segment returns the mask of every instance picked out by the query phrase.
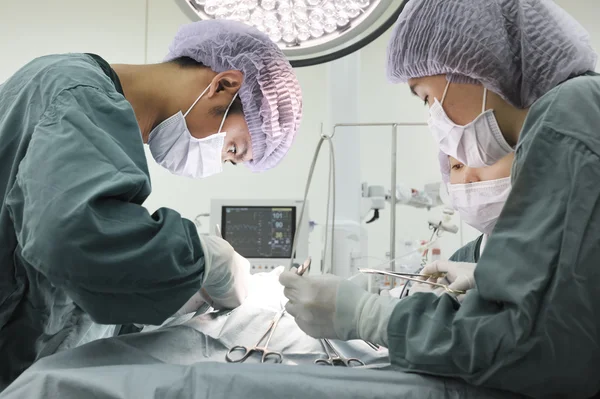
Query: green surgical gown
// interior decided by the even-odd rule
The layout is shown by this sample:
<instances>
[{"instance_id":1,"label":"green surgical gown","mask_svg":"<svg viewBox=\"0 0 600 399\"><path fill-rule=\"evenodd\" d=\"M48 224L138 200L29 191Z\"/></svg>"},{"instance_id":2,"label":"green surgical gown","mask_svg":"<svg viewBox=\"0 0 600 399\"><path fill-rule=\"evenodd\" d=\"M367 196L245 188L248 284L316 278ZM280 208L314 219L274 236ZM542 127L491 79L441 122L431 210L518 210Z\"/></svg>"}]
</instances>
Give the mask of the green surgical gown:
<instances>
[{"instance_id":1,"label":"green surgical gown","mask_svg":"<svg viewBox=\"0 0 600 399\"><path fill-rule=\"evenodd\" d=\"M407 371L461 378L473 384L508 390L535 397L555 395L572 398L587 398L600 391L600 220L600 76L583 76L570 80L549 92L532 106L521 132L512 173L512 191L475 271L476 290L469 291L461 305L448 296L416 295L403 300L396 306L388 325L389 347L392 362Z\"/></svg>"},{"instance_id":2,"label":"green surgical gown","mask_svg":"<svg viewBox=\"0 0 600 399\"><path fill-rule=\"evenodd\" d=\"M479 237L460 248L449 258L450 261L457 262L477 263L480 256L481 246L484 236L480 235Z\"/></svg>"},{"instance_id":3,"label":"green surgical gown","mask_svg":"<svg viewBox=\"0 0 600 399\"><path fill-rule=\"evenodd\" d=\"M151 215L142 205L152 191L141 134L131 105L115 88L113 83L90 56L79 54L41 57L26 65L0 87L0 255L0 392L37 358L111 334L111 325L130 323L159 324L175 312L200 288L204 267L204 258L195 225L171 209L160 209Z\"/></svg>"}]
</instances>

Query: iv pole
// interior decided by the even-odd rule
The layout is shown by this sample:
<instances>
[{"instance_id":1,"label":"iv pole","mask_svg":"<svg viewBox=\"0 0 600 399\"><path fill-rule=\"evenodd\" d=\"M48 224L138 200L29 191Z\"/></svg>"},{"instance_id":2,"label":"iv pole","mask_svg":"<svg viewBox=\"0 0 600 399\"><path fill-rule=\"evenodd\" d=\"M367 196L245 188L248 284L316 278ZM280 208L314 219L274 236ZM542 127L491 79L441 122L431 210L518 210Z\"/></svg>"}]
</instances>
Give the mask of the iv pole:
<instances>
[{"instance_id":1,"label":"iv pole","mask_svg":"<svg viewBox=\"0 0 600 399\"><path fill-rule=\"evenodd\" d=\"M337 128L348 127L391 127L392 138L391 151L391 197L391 211L390 216L391 220L390 225L390 255L392 272L396 272L396 268L395 261L393 261L396 257L395 251L396 233L396 207L397 197L396 193L397 177L397 135L398 127L417 127L428 126L424 123L397 123L394 122L390 123L344 123L334 124L331 136L328 138L332 139L335 135Z\"/></svg>"}]
</instances>

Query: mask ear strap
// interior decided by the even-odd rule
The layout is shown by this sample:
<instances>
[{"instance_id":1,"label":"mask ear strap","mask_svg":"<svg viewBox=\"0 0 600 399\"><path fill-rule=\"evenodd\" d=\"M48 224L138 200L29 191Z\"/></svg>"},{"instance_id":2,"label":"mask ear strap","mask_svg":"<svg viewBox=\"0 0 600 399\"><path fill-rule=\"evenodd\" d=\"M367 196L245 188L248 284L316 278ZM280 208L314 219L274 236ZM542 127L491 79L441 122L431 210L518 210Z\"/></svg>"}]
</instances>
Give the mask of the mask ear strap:
<instances>
[{"instance_id":1,"label":"mask ear strap","mask_svg":"<svg viewBox=\"0 0 600 399\"><path fill-rule=\"evenodd\" d=\"M221 131L227 116L230 109L233 103L237 97L238 96L238 92L236 92L233 97L226 110L219 128L218 133L221 133Z\"/></svg>"},{"instance_id":2,"label":"mask ear strap","mask_svg":"<svg viewBox=\"0 0 600 399\"><path fill-rule=\"evenodd\" d=\"M197 103L209 89L211 85L209 84L206 88L198 97L190 107L184 115L184 119L185 118Z\"/></svg>"},{"instance_id":3,"label":"mask ear strap","mask_svg":"<svg viewBox=\"0 0 600 399\"><path fill-rule=\"evenodd\" d=\"M443 103L447 94L448 89L450 84L450 81L447 81L447 84L443 93L443 95L440 103L443 105Z\"/></svg>"},{"instance_id":4,"label":"mask ear strap","mask_svg":"<svg viewBox=\"0 0 600 399\"><path fill-rule=\"evenodd\" d=\"M484 87L483 102L482 108L482 112L483 114L486 110L487 94L487 88Z\"/></svg>"}]
</instances>

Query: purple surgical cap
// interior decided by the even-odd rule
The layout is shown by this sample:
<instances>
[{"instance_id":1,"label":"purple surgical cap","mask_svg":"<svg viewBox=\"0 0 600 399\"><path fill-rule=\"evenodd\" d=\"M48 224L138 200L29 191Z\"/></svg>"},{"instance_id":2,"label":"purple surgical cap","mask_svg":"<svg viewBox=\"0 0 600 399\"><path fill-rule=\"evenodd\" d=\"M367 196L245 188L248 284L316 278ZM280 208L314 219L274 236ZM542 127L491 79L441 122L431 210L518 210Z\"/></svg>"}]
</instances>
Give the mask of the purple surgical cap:
<instances>
[{"instance_id":1,"label":"purple surgical cap","mask_svg":"<svg viewBox=\"0 0 600 399\"><path fill-rule=\"evenodd\" d=\"M279 163L288 151L299 128L302 114L302 98L301 89L291 65L277 45L264 34L252 27L240 22L224 20L211 20L187 24L180 28L171 45L165 62L182 57L189 57L219 73L229 70L237 70L242 72L244 77L239 93L252 142L253 160L248 163L249 168L256 172L270 169Z\"/></svg>"},{"instance_id":2,"label":"purple surgical cap","mask_svg":"<svg viewBox=\"0 0 600 399\"><path fill-rule=\"evenodd\" d=\"M413 78L445 74L450 82L461 83L480 83L518 108L527 108L543 95L567 79L595 69L597 56L590 45L588 33L580 26L578 22L550 0L410 0L396 22L388 47L387 70L388 79L394 83L404 83Z\"/></svg>"}]
</instances>

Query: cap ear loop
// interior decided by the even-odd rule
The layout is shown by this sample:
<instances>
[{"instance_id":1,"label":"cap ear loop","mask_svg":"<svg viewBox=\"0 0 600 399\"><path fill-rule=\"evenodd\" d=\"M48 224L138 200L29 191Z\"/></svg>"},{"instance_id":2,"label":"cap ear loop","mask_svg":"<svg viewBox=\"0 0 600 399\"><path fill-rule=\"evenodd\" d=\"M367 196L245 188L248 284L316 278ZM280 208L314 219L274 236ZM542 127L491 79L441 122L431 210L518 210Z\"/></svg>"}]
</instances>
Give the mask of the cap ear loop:
<instances>
[{"instance_id":1,"label":"cap ear loop","mask_svg":"<svg viewBox=\"0 0 600 399\"><path fill-rule=\"evenodd\" d=\"M483 114L486 110L487 96L488 91L486 87L484 87L483 99L482 108L482 112ZM443 105L445 99L447 94L450 83L451 82L447 81L447 84L443 93L442 100L441 98L440 104Z\"/></svg>"},{"instance_id":2,"label":"cap ear loop","mask_svg":"<svg viewBox=\"0 0 600 399\"><path fill-rule=\"evenodd\" d=\"M447 81L447 84L444 90L442 98L440 102L441 105L443 105L445 99L447 94L450 83L450 81Z\"/></svg>"},{"instance_id":3,"label":"cap ear loop","mask_svg":"<svg viewBox=\"0 0 600 399\"><path fill-rule=\"evenodd\" d=\"M483 100L482 108L482 112L483 114L486 110L487 96L487 92L488 92L486 87L484 87ZM447 84L443 93L442 100L441 98L440 104L443 105L450 83L451 82L447 81Z\"/></svg>"},{"instance_id":4,"label":"cap ear loop","mask_svg":"<svg viewBox=\"0 0 600 399\"><path fill-rule=\"evenodd\" d=\"M227 117L229 111L233 103L237 97L238 96L238 92L236 92L233 97L226 110L223 118L221 123L217 134L221 133L222 128Z\"/></svg>"},{"instance_id":5,"label":"cap ear loop","mask_svg":"<svg viewBox=\"0 0 600 399\"><path fill-rule=\"evenodd\" d=\"M184 115L184 118L188 117L187 116L197 103L204 95L208 91L211 86L210 84L209 84L193 103Z\"/></svg>"},{"instance_id":6,"label":"cap ear loop","mask_svg":"<svg viewBox=\"0 0 600 399\"><path fill-rule=\"evenodd\" d=\"M486 110L487 94L487 88L484 87L483 101L482 108L482 112L483 114Z\"/></svg>"},{"instance_id":7,"label":"cap ear loop","mask_svg":"<svg viewBox=\"0 0 600 399\"><path fill-rule=\"evenodd\" d=\"M224 116L222 120L217 134L222 132L221 131L229 111L233 103L237 97L239 92L236 92L232 98L225 112ZM211 86L210 83L193 103L190 107L185 113L184 118L188 117L187 116L194 107L203 96L204 96Z\"/></svg>"}]
</instances>

